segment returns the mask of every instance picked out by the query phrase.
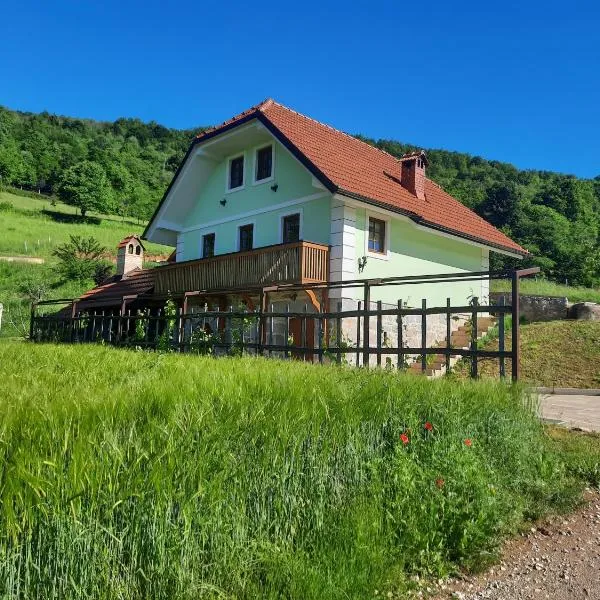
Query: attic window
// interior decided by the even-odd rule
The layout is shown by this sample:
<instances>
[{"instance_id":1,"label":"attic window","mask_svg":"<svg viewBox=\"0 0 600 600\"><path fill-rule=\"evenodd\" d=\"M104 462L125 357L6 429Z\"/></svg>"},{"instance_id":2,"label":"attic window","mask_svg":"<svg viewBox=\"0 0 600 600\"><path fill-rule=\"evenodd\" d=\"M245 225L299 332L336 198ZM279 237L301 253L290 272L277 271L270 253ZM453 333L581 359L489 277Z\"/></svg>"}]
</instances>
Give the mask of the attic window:
<instances>
[{"instance_id":1,"label":"attic window","mask_svg":"<svg viewBox=\"0 0 600 600\"><path fill-rule=\"evenodd\" d=\"M137 246L136 248L136 252L135 252L138 257L141 253L141 246Z\"/></svg>"},{"instance_id":2,"label":"attic window","mask_svg":"<svg viewBox=\"0 0 600 600\"><path fill-rule=\"evenodd\" d=\"M133 245L131 244L129 244L128 248L128 252L129 254L133 254Z\"/></svg>"},{"instance_id":3,"label":"attic window","mask_svg":"<svg viewBox=\"0 0 600 600\"><path fill-rule=\"evenodd\" d=\"M240 155L229 160L228 167L228 191L239 189L244 186L244 155Z\"/></svg>"},{"instance_id":4,"label":"attic window","mask_svg":"<svg viewBox=\"0 0 600 600\"><path fill-rule=\"evenodd\" d=\"M256 151L255 162L255 182L260 182L271 179L273 175L273 147L271 145L261 148Z\"/></svg>"}]
</instances>

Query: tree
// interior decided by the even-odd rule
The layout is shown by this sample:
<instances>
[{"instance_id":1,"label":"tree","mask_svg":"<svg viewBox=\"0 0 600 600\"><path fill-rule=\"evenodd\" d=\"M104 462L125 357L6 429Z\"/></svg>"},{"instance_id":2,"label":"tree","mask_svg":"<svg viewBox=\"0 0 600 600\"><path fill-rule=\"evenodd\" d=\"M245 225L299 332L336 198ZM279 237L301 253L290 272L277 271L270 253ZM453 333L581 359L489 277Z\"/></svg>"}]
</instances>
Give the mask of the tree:
<instances>
[{"instance_id":1,"label":"tree","mask_svg":"<svg viewBox=\"0 0 600 600\"><path fill-rule=\"evenodd\" d=\"M92 161L83 161L67 169L60 182L58 190L59 198L66 203L78 207L83 217L90 209L102 212L111 212L112 206L113 194L105 171L101 165Z\"/></svg>"},{"instance_id":2,"label":"tree","mask_svg":"<svg viewBox=\"0 0 600 600\"><path fill-rule=\"evenodd\" d=\"M486 189L486 193L485 200L478 206L477 211L483 218L497 227L503 227L510 224L514 217L519 197L517 186L513 183L508 183L504 184L495 182Z\"/></svg>"},{"instance_id":3,"label":"tree","mask_svg":"<svg viewBox=\"0 0 600 600\"><path fill-rule=\"evenodd\" d=\"M57 272L65 279L82 281L93 279L97 285L107 278L112 268L104 258L106 250L94 237L85 238L71 235L70 241L57 247L52 254L58 258Z\"/></svg>"}]
</instances>

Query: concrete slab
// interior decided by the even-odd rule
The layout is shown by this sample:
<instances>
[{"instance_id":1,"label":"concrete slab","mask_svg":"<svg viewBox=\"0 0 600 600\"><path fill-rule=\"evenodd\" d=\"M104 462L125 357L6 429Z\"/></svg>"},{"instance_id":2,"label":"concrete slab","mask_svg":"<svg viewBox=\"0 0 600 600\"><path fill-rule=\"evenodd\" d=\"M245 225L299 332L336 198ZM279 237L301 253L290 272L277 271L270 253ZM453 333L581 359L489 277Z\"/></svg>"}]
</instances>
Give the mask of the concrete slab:
<instances>
[{"instance_id":1,"label":"concrete slab","mask_svg":"<svg viewBox=\"0 0 600 600\"><path fill-rule=\"evenodd\" d=\"M596 431L600 432L600 396L588 395L583 389L581 394L544 394L540 396L540 416L544 419L571 427L577 427L587 431Z\"/></svg>"}]
</instances>

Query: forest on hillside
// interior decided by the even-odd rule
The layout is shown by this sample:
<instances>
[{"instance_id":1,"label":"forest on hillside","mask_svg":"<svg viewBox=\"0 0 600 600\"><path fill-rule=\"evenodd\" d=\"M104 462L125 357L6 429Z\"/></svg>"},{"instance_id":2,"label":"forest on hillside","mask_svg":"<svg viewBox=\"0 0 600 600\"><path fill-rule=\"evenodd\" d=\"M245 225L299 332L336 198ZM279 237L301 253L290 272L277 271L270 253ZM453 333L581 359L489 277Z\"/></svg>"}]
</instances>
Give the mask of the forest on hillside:
<instances>
[{"instance_id":1,"label":"forest on hillside","mask_svg":"<svg viewBox=\"0 0 600 600\"><path fill-rule=\"evenodd\" d=\"M170 129L153 122L145 123L137 119L119 119L114 122L101 122L46 114L23 113L0 107L0 185L59 195L63 200L79 207L83 212L90 210L148 219L162 196L194 135L203 128L184 130ZM541 266L546 277L565 283L592 286L600 286L600 176L592 181L547 171L520 170L512 165L462 153L433 149L427 151L430 162L427 175L450 193L490 222L504 231L533 254L527 263ZM416 147L391 140L362 139L398 157ZM506 265L498 258L494 266Z\"/></svg>"}]
</instances>

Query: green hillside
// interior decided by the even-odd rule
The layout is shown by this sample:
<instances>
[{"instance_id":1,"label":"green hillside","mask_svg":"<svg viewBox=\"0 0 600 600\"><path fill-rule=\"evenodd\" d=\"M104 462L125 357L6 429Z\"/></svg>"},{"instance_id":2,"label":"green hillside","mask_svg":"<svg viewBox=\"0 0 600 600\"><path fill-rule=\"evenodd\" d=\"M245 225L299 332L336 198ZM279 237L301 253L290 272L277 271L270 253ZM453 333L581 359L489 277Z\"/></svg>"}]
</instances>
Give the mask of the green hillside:
<instances>
[{"instance_id":1,"label":"green hillside","mask_svg":"<svg viewBox=\"0 0 600 600\"><path fill-rule=\"evenodd\" d=\"M107 249L107 259L114 257L116 246L121 239L131 233L142 233L143 225L128 218L92 213L83 218L76 214L73 208L57 202L51 204L49 199L42 196L38 198L18 196L7 192L0 192L0 292L0 301L4 306L4 316L0 336L16 336L27 330L30 304L33 299L71 298L94 286L93 280L75 281L64 281L56 271L56 259L52 254L56 247L68 241L71 235L95 238ZM167 256L173 249L155 244L146 243L146 255L151 258ZM41 259L41 264L26 263L22 259ZM8 257L18 260L7 262Z\"/></svg>"},{"instance_id":2,"label":"green hillside","mask_svg":"<svg viewBox=\"0 0 600 600\"><path fill-rule=\"evenodd\" d=\"M197 130L176 130L134 119L119 119L113 123L62 117L46 113L36 114L16 112L0 107L0 175L2 184L50 193L61 192L66 199L74 181L89 183L96 210L147 220L163 193ZM542 267L546 276L562 283L590 286L600 285L600 178L585 180L572 176L542 171L520 170L509 164L461 153L433 149L428 151L430 161L429 176L465 204L511 236L534 255L528 262ZM415 147L392 140L365 140L398 156Z\"/></svg>"}]
</instances>

